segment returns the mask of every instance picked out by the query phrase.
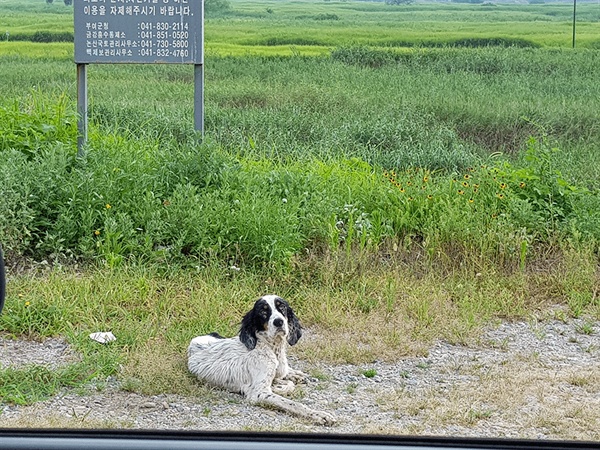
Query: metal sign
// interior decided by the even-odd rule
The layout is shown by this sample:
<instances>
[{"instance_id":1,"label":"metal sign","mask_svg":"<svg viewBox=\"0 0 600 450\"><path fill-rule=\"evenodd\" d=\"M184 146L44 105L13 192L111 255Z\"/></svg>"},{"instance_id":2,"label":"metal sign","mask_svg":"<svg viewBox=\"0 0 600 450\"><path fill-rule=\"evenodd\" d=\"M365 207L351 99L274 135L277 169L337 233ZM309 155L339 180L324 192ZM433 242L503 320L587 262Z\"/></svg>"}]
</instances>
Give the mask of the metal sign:
<instances>
[{"instance_id":1,"label":"metal sign","mask_svg":"<svg viewBox=\"0 0 600 450\"><path fill-rule=\"evenodd\" d=\"M83 147L87 140L87 63L167 63L194 64L194 128L204 134L203 61L204 36L203 32L204 12L204 0L74 0L74 16L75 60L77 65L78 131L78 154L83 155Z\"/></svg>"},{"instance_id":2,"label":"metal sign","mask_svg":"<svg viewBox=\"0 0 600 450\"><path fill-rule=\"evenodd\" d=\"M75 63L180 63L203 64L203 0L74 0L75 40Z\"/></svg>"}]
</instances>

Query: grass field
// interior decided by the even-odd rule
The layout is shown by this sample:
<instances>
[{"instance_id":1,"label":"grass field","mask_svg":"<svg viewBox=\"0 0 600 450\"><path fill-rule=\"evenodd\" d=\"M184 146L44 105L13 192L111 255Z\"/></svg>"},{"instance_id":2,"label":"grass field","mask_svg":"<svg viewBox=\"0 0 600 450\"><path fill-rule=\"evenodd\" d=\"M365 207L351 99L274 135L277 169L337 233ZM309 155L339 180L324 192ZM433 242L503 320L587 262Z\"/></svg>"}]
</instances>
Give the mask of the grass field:
<instances>
[{"instance_id":1,"label":"grass field","mask_svg":"<svg viewBox=\"0 0 600 450\"><path fill-rule=\"evenodd\" d=\"M207 7L205 30L206 49L222 55L240 56L249 52L263 54L265 47L277 47L272 53L287 54L289 46L295 46L297 51L313 54L318 47L322 51L343 45L361 45L386 47L466 45L484 45L491 40L504 40L505 45L536 46L569 48L572 44L572 4L562 3L520 5L504 2L475 4L447 3L419 3L397 6L376 2L309 1L295 2L266 1L252 2L236 0L225 4L229 8L214 8L212 1ZM4 11L0 21L0 40L32 39L35 34L45 33L58 38L73 30L72 7L68 7L59 2L47 5L37 0L0 0L0 8ZM600 44L600 6L593 2L579 2L577 16L577 47L597 49Z\"/></svg>"},{"instance_id":2,"label":"grass field","mask_svg":"<svg viewBox=\"0 0 600 450\"><path fill-rule=\"evenodd\" d=\"M335 363L386 360L424 353L437 338L468 345L488 324L540 314L562 320L584 316L592 328L600 317L598 257L600 192L600 88L599 5L583 2L579 15L577 49L571 49L570 4L518 5L418 4L394 6L371 2L235 2L206 16L206 137L200 144L192 124L193 68L174 65L98 65L89 67L90 133L85 158L76 158L76 89L72 42L31 42L37 32L72 33L71 10L59 2L0 0L0 187L0 240L8 257L9 281L6 309L0 317L1 335L32 338L64 336L84 358L63 372L39 373L0 369L0 395L14 403L29 403L61 389L115 376L140 392L194 393L194 385L183 369L183 353L191 337L210 331L234 334L240 317L260 295L271 291L288 298L309 330L326 338L327 346L308 345L297 350L299 357ZM112 330L119 338L115 345L97 348L86 337L99 329ZM138 362L157 360L169 380ZM349 345L344 336L349 328L358 329L359 345ZM40 377L52 381L49 392L36 389Z\"/></svg>"}]
</instances>

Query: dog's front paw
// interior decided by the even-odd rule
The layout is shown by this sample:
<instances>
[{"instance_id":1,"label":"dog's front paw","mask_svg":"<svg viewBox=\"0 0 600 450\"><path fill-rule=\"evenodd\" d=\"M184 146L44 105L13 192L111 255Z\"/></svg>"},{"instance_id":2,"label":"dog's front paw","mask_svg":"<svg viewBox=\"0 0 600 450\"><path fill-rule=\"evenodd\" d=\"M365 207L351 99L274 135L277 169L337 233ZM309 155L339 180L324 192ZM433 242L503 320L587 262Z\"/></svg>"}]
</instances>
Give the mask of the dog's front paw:
<instances>
[{"instance_id":1,"label":"dog's front paw","mask_svg":"<svg viewBox=\"0 0 600 450\"><path fill-rule=\"evenodd\" d=\"M306 381L309 377L309 375L301 371L293 369L290 369L288 373L285 377L285 379L289 380L295 383L301 383L306 382Z\"/></svg>"},{"instance_id":2,"label":"dog's front paw","mask_svg":"<svg viewBox=\"0 0 600 450\"><path fill-rule=\"evenodd\" d=\"M273 392L279 395L286 395L294 391L296 385L292 381L285 379L275 379L271 387Z\"/></svg>"},{"instance_id":3,"label":"dog's front paw","mask_svg":"<svg viewBox=\"0 0 600 450\"><path fill-rule=\"evenodd\" d=\"M335 424L336 423L336 419L332 414L322 411L313 411L312 416L313 417L311 417L316 424L326 426L331 426Z\"/></svg>"}]
</instances>

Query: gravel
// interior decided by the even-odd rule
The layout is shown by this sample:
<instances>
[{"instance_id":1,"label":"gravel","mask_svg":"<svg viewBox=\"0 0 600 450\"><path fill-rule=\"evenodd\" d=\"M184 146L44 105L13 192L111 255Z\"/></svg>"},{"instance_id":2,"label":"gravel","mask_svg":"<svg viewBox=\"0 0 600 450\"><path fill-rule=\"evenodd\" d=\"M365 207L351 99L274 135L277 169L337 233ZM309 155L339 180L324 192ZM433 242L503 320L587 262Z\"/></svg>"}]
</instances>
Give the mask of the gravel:
<instances>
[{"instance_id":1,"label":"gravel","mask_svg":"<svg viewBox=\"0 0 600 450\"><path fill-rule=\"evenodd\" d=\"M600 440L600 322L587 319L565 321L550 320L525 322L506 322L485 331L476 345L468 347L439 342L431 347L427 357L403 358L393 363L376 361L363 365L313 365L291 358L291 365L314 376L292 395L297 401L334 414L339 421L332 427L321 427L277 411L248 404L238 395L216 389L204 398L189 398L176 395L146 396L120 390L118 380L110 379L103 390L66 390L51 399L28 406L0 404L0 427L85 427L159 429L279 431L471 436ZM49 339L41 343L0 338L0 365L17 367L27 364L44 364L54 367L74 361L78 356L61 339Z\"/></svg>"}]
</instances>

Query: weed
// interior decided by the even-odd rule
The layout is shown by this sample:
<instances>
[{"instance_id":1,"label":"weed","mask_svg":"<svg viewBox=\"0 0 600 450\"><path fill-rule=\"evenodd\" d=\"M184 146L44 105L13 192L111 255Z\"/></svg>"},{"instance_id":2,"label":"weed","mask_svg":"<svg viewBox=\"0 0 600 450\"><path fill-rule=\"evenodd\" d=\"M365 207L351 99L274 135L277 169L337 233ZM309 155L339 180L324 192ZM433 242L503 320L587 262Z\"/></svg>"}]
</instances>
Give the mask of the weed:
<instances>
[{"instance_id":1,"label":"weed","mask_svg":"<svg viewBox=\"0 0 600 450\"><path fill-rule=\"evenodd\" d=\"M582 334L586 335L590 335L594 333L594 322L587 320L577 326L577 331Z\"/></svg>"},{"instance_id":2,"label":"weed","mask_svg":"<svg viewBox=\"0 0 600 450\"><path fill-rule=\"evenodd\" d=\"M372 378L376 376L377 374L377 373L376 369L366 369L361 372L364 377L368 378Z\"/></svg>"},{"instance_id":3,"label":"weed","mask_svg":"<svg viewBox=\"0 0 600 450\"><path fill-rule=\"evenodd\" d=\"M348 394L353 394L355 393L358 386L358 383L354 382L347 384L346 389L345 389Z\"/></svg>"}]
</instances>

